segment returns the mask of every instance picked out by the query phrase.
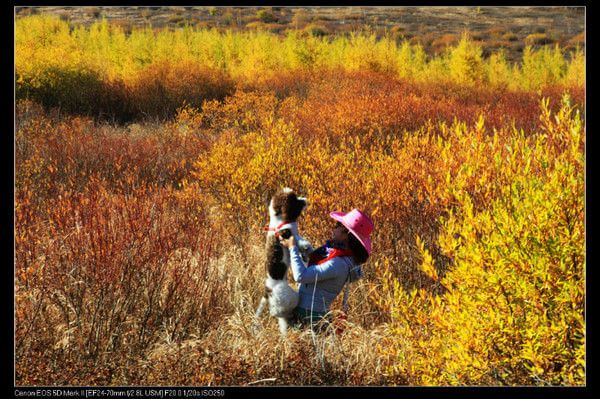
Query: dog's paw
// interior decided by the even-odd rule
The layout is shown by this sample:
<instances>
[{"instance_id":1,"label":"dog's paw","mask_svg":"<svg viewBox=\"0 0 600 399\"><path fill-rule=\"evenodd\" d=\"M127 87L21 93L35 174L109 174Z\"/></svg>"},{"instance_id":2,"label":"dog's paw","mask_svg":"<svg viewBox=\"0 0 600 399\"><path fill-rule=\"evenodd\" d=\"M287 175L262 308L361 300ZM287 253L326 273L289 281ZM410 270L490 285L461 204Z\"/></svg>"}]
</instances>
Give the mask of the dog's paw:
<instances>
[{"instance_id":1,"label":"dog's paw","mask_svg":"<svg viewBox=\"0 0 600 399\"><path fill-rule=\"evenodd\" d=\"M309 256L314 250L314 249L308 240L304 239L305 238L300 238L298 241L298 246L302 258L305 263L308 262Z\"/></svg>"},{"instance_id":2,"label":"dog's paw","mask_svg":"<svg viewBox=\"0 0 600 399\"><path fill-rule=\"evenodd\" d=\"M313 248L310 242L307 240L301 237L298 240L298 247L303 251L309 250L312 251L313 249Z\"/></svg>"}]
</instances>

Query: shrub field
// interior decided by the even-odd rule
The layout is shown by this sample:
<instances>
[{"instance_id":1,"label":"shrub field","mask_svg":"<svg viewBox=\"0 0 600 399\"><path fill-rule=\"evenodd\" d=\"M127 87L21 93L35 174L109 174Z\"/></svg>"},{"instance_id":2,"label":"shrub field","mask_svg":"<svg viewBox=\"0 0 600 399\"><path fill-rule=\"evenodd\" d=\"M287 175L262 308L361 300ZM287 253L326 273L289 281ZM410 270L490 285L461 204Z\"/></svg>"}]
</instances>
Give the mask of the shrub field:
<instances>
[{"instance_id":1,"label":"shrub field","mask_svg":"<svg viewBox=\"0 0 600 399\"><path fill-rule=\"evenodd\" d=\"M225 32L188 26L178 30L135 28L126 33L120 25L104 21L81 27L44 14L17 18L15 41L15 361L17 385L245 385L254 383L278 385L586 385L585 330L585 56L583 50L565 51L558 46L525 47L521 63L508 63L501 50L484 58L481 47L466 33L439 55L427 56L420 45L357 32L349 37L291 34L283 36L260 30ZM350 286L350 314L343 334L312 335L309 331L293 330L281 340L274 320L264 316L257 331L252 329L253 315L264 288L264 234L269 196L286 185L308 198L309 205L299 223L302 234L316 246L328 238L333 224L327 213L359 208L371 215L375 223L373 254L364 267L365 278ZM339 297L331 312L342 308Z\"/></svg>"}]
</instances>

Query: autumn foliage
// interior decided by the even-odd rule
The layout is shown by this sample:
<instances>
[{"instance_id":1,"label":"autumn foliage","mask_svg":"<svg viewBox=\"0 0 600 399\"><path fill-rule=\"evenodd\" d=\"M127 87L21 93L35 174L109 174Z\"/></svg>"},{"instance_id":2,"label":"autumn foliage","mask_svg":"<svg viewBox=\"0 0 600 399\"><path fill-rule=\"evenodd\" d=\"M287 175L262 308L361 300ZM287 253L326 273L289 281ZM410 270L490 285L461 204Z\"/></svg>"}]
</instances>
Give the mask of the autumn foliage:
<instances>
[{"instance_id":1,"label":"autumn foliage","mask_svg":"<svg viewBox=\"0 0 600 399\"><path fill-rule=\"evenodd\" d=\"M70 29L63 21L35 16L17 23L15 170L15 360L17 385L242 385L267 378L284 385L585 385L585 241L584 214L585 126L582 54L564 60L559 49L526 50L522 67L506 65L500 55L484 60L467 37L438 58L426 61L418 48L359 36L328 42L315 37L276 39L264 32L219 34L211 31L133 31L129 36L107 23ZM286 341L278 339L276 323L264 318L258 331L252 331L252 316L262 291L264 227L270 195L287 185L308 198L309 205L300 222L301 233L316 245L329 237L332 224L327 213L360 207L375 220L373 255L364 267L366 278L351 287L348 326L343 335L311 336L309 331L291 331ZM163 52L170 46L179 50L171 60ZM52 64L62 55L63 66Z\"/></svg>"}]
</instances>

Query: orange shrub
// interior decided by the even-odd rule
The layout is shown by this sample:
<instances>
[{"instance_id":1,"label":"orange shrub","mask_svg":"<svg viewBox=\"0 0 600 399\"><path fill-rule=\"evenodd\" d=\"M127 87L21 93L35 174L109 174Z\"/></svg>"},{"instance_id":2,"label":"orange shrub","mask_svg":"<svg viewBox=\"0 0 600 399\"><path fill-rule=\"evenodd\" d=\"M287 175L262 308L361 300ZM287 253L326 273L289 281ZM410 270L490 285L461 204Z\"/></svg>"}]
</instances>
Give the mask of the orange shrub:
<instances>
[{"instance_id":1,"label":"orange shrub","mask_svg":"<svg viewBox=\"0 0 600 399\"><path fill-rule=\"evenodd\" d=\"M459 86L455 84L420 84L391 79L385 75L370 72L338 73L333 72L311 79L306 99L294 97L282 105L281 116L295 125L303 136L316 137L328 136L336 140L349 135L359 135L368 138L384 135L395 135L418 129L429 121L451 123L456 119L473 125L480 115L484 115L490 130L513 124L527 131L535 130L540 120L537 112L540 96L535 93ZM540 94L553 98L560 97L561 91L567 91L582 110L585 91L575 88L567 89L554 86L543 90ZM556 109L557 105L553 100L552 109Z\"/></svg>"},{"instance_id":2,"label":"orange shrub","mask_svg":"<svg viewBox=\"0 0 600 399\"><path fill-rule=\"evenodd\" d=\"M114 377L111 370L126 368L127 358L138 356L164 333L174 340L181 340L207 328L228 305L223 297L228 287L219 283L217 274L211 273L208 265L219 249L210 225L201 206L177 198L170 190L144 185L136 187L135 196L109 193L105 182L92 175L82 193L65 191L56 198L46 199L44 215L35 212L31 199L36 194L26 187L17 191L15 200L16 308L16 371L18 384L38 384L109 383ZM89 367L90 361L104 365L93 372ZM90 372L102 374L93 378Z\"/></svg>"},{"instance_id":3,"label":"orange shrub","mask_svg":"<svg viewBox=\"0 0 600 399\"><path fill-rule=\"evenodd\" d=\"M144 116L150 116L164 119L174 116L176 109L184 104L199 107L204 100L216 99L221 100L234 91L234 83L228 75L221 71L202 66L196 63L184 62L174 64L166 62L154 63L149 66L134 79L130 83L131 94L129 99L133 112L137 117Z\"/></svg>"},{"instance_id":4,"label":"orange shrub","mask_svg":"<svg viewBox=\"0 0 600 399\"><path fill-rule=\"evenodd\" d=\"M65 191L81 191L86 185L91 175L96 174L108 184L112 191L131 193L136 185L148 183L177 187L189 172L193 160L210 145L210 139L183 129L184 115L166 125L131 125L127 128L95 123L92 119L83 117L67 117L47 116L37 107L29 102L18 102L16 111L20 126L16 133L16 188L26 187L36 192L35 201L42 202Z\"/></svg>"}]
</instances>

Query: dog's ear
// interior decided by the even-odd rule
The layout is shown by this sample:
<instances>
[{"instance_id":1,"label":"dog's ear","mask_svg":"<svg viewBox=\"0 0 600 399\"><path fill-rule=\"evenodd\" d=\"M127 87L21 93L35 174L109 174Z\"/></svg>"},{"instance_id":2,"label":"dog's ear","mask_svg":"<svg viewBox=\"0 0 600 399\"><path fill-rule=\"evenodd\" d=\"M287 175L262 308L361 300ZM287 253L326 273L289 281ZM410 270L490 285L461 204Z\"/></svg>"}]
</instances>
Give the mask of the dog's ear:
<instances>
[{"instance_id":1,"label":"dog's ear","mask_svg":"<svg viewBox=\"0 0 600 399\"><path fill-rule=\"evenodd\" d=\"M274 194L270 202L270 206L272 205L273 210L277 216L280 216L285 217L285 214L284 216L287 200L287 195L280 191L278 191L278 192Z\"/></svg>"},{"instance_id":2,"label":"dog's ear","mask_svg":"<svg viewBox=\"0 0 600 399\"><path fill-rule=\"evenodd\" d=\"M298 205L297 205L299 209L300 209L299 214L305 209L307 205L307 201L305 197L297 197L297 201L296 199Z\"/></svg>"}]
</instances>

